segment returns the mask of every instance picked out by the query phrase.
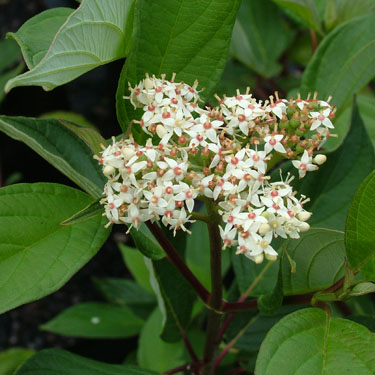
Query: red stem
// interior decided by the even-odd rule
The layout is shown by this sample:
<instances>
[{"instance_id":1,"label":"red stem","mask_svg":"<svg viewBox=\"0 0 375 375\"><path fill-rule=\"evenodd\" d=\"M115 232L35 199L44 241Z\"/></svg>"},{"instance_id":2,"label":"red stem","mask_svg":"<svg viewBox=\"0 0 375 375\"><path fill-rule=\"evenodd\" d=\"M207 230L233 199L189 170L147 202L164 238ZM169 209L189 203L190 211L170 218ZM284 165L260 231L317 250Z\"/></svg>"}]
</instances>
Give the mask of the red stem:
<instances>
[{"instance_id":1,"label":"red stem","mask_svg":"<svg viewBox=\"0 0 375 375\"><path fill-rule=\"evenodd\" d=\"M161 246L166 253L168 261L176 267L180 271L182 275L192 286L204 303L208 302L210 298L210 294L204 286L200 282L186 265L182 258L177 252L171 243L162 230L157 224L147 221L146 223L148 227L158 241Z\"/></svg>"}]
</instances>

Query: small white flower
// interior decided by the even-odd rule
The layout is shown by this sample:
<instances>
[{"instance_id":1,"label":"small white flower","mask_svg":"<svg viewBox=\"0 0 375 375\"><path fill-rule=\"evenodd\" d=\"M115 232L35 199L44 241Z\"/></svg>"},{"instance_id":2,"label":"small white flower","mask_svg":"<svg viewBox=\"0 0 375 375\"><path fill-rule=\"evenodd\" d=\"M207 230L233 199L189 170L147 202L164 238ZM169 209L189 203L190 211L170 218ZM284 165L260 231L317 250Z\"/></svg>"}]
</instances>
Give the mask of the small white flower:
<instances>
[{"instance_id":1,"label":"small white flower","mask_svg":"<svg viewBox=\"0 0 375 375\"><path fill-rule=\"evenodd\" d=\"M268 155L272 150L275 150L280 153L286 153L286 151L284 147L281 143L282 138L283 140L283 135L279 134L281 135L271 135L267 136L264 138L265 144L265 150Z\"/></svg>"},{"instance_id":2,"label":"small white flower","mask_svg":"<svg viewBox=\"0 0 375 375\"><path fill-rule=\"evenodd\" d=\"M299 178L303 178L306 174L306 171L313 171L318 169L317 165L312 164L312 157L307 154L309 153L305 150L302 157L300 161L298 160L293 160L292 162L293 166L299 170Z\"/></svg>"},{"instance_id":3,"label":"small white flower","mask_svg":"<svg viewBox=\"0 0 375 375\"><path fill-rule=\"evenodd\" d=\"M324 111L320 112L312 112L310 113L311 117L316 120L314 120L310 129L311 131L316 129L320 126L322 125L326 127L327 128L334 128L334 127L328 116L329 116L330 112L330 108L326 108Z\"/></svg>"}]
</instances>

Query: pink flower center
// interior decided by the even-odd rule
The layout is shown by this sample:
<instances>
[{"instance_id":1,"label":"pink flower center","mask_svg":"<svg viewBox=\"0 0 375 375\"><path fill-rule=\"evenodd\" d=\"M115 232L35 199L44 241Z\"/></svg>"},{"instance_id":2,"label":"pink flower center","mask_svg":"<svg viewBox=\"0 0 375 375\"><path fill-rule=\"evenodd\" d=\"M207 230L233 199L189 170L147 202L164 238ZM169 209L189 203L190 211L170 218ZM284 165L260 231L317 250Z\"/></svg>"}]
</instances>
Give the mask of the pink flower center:
<instances>
[{"instance_id":1,"label":"pink flower center","mask_svg":"<svg viewBox=\"0 0 375 375\"><path fill-rule=\"evenodd\" d=\"M181 168L179 167L175 167L173 170L175 175L178 176L182 174L183 172Z\"/></svg>"},{"instance_id":2,"label":"pink flower center","mask_svg":"<svg viewBox=\"0 0 375 375\"><path fill-rule=\"evenodd\" d=\"M299 167L300 170L306 170L307 169L307 165L305 163L301 163Z\"/></svg>"},{"instance_id":3,"label":"pink flower center","mask_svg":"<svg viewBox=\"0 0 375 375\"><path fill-rule=\"evenodd\" d=\"M323 121L325 118L325 116L321 114L320 115L319 114L317 118L319 121Z\"/></svg>"},{"instance_id":4,"label":"pink flower center","mask_svg":"<svg viewBox=\"0 0 375 375\"><path fill-rule=\"evenodd\" d=\"M245 121L246 118L245 115L241 114L239 115L238 116L238 120L241 122Z\"/></svg>"}]
</instances>

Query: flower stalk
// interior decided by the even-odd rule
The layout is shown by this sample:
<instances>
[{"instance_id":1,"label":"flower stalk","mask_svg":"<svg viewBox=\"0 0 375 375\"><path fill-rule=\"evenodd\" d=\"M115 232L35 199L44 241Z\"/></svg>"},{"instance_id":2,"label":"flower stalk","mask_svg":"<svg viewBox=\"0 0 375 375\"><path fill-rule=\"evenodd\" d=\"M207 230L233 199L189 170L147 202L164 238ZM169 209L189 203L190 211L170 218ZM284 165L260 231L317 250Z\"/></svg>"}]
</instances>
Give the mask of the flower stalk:
<instances>
[{"instance_id":1,"label":"flower stalk","mask_svg":"<svg viewBox=\"0 0 375 375\"><path fill-rule=\"evenodd\" d=\"M211 374L214 356L220 341L219 336L219 329L222 315L220 312L222 305L222 286L221 263L221 243L222 243L219 229L220 217L216 211L212 202L207 201L206 205L209 216L211 220L207 223L209 233L210 245L210 259L211 281L211 295L208 304L211 309L208 314L207 332L204 353L202 374L207 375Z\"/></svg>"}]
</instances>

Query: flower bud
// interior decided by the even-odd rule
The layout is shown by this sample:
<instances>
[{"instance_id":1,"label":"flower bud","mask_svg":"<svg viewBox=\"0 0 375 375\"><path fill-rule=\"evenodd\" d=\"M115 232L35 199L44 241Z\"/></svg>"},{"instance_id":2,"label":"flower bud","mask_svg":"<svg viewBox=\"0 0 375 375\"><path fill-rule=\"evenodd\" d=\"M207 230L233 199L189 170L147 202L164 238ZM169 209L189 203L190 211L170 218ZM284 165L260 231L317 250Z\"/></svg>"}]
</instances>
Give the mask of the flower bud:
<instances>
[{"instance_id":1,"label":"flower bud","mask_svg":"<svg viewBox=\"0 0 375 375\"><path fill-rule=\"evenodd\" d=\"M156 131L157 135L161 138L163 138L163 136L167 134L167 131L164 126L159 124L158 126L157 124Z\"/></svg>"},{"instance_id":2,"label":"flower bud","mask_svg":"<svg viewBox=\"0 0 375 375\"><path fill-rule=\"evenodd\" d=\"M316 155L314 159L314 163L318 165L321 165L325 163L327 159L326 155L322 154L317 154L319 155Z\"/></svg>"},{"instance_id":3,"label":"flower bud","mask_svg":"<svg viewBox=\"0 0 375 375\"><path fill-rule=\"evenodd\" d=\"M148 76L144 81L144 86L146 90L149 90L154 88L154 86L152 81Z\"/></svg>"},{"instance_id":4,"label":"flower bud","mask_svg":"<svg viewBox=\"0 0 375 375\"><path fill-rule=\"evenodd\" d=\"M302 211L304 212L300 212L297 216L297 217L300 221L305 222L311 218L312 213L307 211Z\"/></svg>"},{"instance_id":5,"label":"flower bud","mask_svg":"<svg viewBox=\"0 0 375 375\"><path fill-rule=\"evenodd\" d=\"M115 171L115 168L109 165L108 165L103 168L103 174L108 177L112 175Z\"/></svg>"},{"instance_id":6,"label":"flower bud","mask_svg":"<svg viewBox=\"0 0 375 375\"><path fill-rule=\"evenodd\" d=\"M130 147L126 147L122 149L122 153L124 157L125 160L128 160L135 155L135 151L131 148Z\"/></svg>"},{"instance_id":7,"label":"flower bud","mask_svg":"<svg viewBox=\"0 0 375 375\"><path fill-rule=\"evenodd\" d=\"M261 264L263 262L264 258L264 257L263 253L256 255L253 259L256 264Z\"/></svg>"},{"instance_id":8,"label":"flower bud","mask_svg":"<svg viewBox=\"0 0 375 375\"><path fill-rule=\"evenodd\" d=\"M277 260L277 255L276 255L265 253L265 258L270 261L272 261L272 262Z\"/></svg>"},{"instance_id":9,"label":"flower bud","mask_svg":"<svg viewBox=\"0 0 375 375\"><path fill-rule=\"evenodd\" d=\"M259 228L258 231L258 232L260 235L264 235L268 233L269 232L271 228L269 224L267 223L262 223Z\"/></svg>"},{"instance_id":10,"label":"flower bud","mask_svg":"<svg viewBox=\"0 0 375 375\"><path fill-rule=\"evenodd\" d=\"M310 229L310 225L308 223L304 222L303 221L299 227L300 232L305 232L309 230Z\"/></svg>"}]
</instances>

